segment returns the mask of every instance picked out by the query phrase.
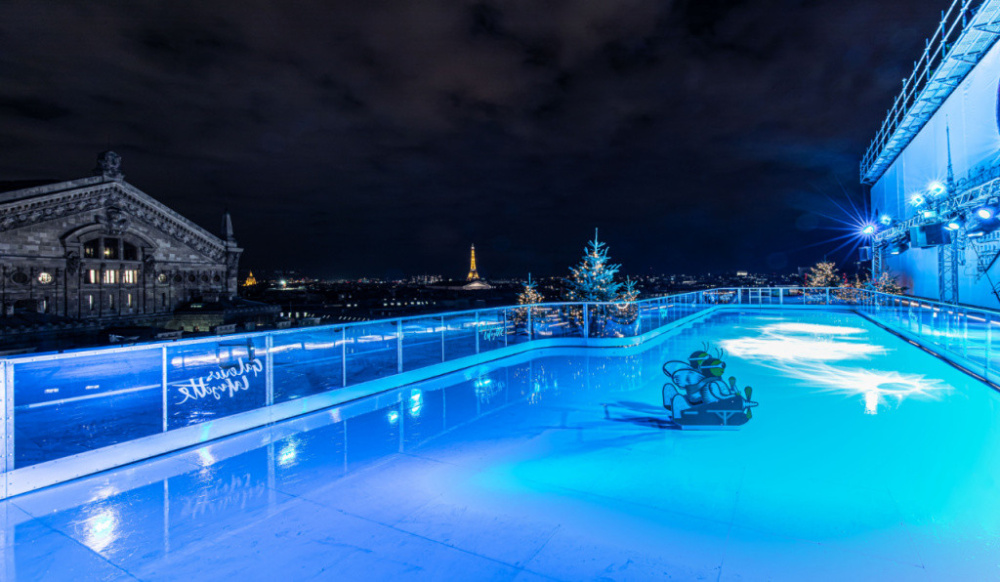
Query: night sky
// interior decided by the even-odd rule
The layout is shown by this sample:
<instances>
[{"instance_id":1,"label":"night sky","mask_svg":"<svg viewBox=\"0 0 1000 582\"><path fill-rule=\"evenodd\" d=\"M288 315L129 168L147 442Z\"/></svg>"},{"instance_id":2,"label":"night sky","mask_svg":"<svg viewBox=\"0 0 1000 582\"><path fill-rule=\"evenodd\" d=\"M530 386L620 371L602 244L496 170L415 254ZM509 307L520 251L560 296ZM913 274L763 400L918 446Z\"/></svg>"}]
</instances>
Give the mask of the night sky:
<instances>
[{"instance_id":1,"label":"night sky","mask_svg":"<svg viewBox=\"0 0 1000 582\"><path fill-rule=\"evenodd\" d=\"M736 270L786 271L817 261L837 244L810 245L839 234L823 228L834 223L811 212L832 213L829 199L862 201L857 163L949 0L515 0L472 2L453 0L106 2L8 0L0 3L0 180L71 179L89 175L99 151L110 147L122 155L126 180L215 233L228 206L244 250L243 269L298 269L317 276L464 275L468 246L474 242L484 276L562 275L598 226L624 272L634 274Z\"/></svg>"}]
</instances>

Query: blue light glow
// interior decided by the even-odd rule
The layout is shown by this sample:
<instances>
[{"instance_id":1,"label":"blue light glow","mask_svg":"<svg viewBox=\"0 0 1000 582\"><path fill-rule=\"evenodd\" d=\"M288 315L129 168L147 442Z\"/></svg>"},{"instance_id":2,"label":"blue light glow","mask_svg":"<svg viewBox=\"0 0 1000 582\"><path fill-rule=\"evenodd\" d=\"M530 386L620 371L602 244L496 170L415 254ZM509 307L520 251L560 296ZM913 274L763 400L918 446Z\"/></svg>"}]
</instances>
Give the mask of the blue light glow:
<instances>
[{"instance_id":1,"label":"blue light glow","mask_svg":"<svg viewBox=\"0 0 1000 582\"><path fill-rule=\"evenodd\" d=\"M994 210L989 207L983 207L975 211L978 217L984 220L988 220L994 218Z\"/></svg>"},{"instance_id":2,"label":"blue light glow","mask_svg":"<svg viewBox=\"0 0 1000 582\"><path fill-rule=\"evenodd\" d=\"M910 198L910 203L914 206L918 207L924 204L925 198L920 194L913 194Z\"/></svg>"},{"instance_id":3,"label":"blue light glow","mask_svg":"<svg viewBox=\"0 0 1000 582\"><path fill-rule=\"evenodd\" d=\"M933 196L939 196L945 193L946 189L944 185L939 181L933 181L928 186L928 192Z\"/></svg>"},{"instance_id":4,"label":"blue light glow","mask_svg":"<svg viewBox=\"0 0 1000 582\"><path fill-rule=\"evenodd\" d=\"M880 218L879 217L879 221L882 225L887 226L891 225L893 220L891 216L887 214L882 214Z\"/></svg>"},{"instance_id":5,"label":"blue light glow","mask_svg":"<svg viewBox=\"0 0 1000 582\"><path fill-rule=\"evenodd\" d=\"M861 234L865 236L871 236L875 234L876 229L875 225L871 224L865 224L861 230Z\"/></svg>"}]
</instances>

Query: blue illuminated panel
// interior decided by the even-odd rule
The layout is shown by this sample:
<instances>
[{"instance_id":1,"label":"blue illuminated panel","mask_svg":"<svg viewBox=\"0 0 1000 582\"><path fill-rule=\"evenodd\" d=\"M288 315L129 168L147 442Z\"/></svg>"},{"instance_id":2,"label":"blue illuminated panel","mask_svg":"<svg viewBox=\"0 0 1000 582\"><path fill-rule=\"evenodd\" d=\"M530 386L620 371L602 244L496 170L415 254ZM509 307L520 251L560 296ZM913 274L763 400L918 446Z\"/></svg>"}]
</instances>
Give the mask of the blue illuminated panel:
<instances>
[{"instance_id":1,"label":"blue illuminated panel","mask_svg":"<svg viewBox=\"0 0 1000 582\"><path fill-rule=\"evenodd\" d=\"M324 328L315 330L303 330L292 333L274 334L272 348L274 391L274 404L297 398L323 392L344 386L343 371L344 332L343 328Z\"/></svg>"}]
</instances>

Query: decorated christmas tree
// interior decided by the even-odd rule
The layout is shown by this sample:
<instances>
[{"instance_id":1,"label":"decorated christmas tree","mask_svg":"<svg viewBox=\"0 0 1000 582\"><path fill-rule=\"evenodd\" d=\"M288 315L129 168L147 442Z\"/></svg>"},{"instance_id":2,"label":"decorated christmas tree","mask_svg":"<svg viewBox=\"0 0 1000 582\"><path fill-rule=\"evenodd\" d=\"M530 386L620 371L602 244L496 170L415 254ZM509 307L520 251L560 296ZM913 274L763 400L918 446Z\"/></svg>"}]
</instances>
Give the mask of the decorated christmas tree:
<instances>
[{"instance_id":1,"label":"decorated christmas tree","mask_svg":"<svg viewBox=\"0 0 1000 582\"><path fill-rule=\"evenodd\" d=\"M840 277L833 262L822 261L813 266L807 275L806 284L811 287L836 287L840 285Z\"/></svg>"},{"instance_id":2,"label":"decorated christmas tree","mask_svg":"<svg viewBox=\"0 0 1000 582\"><path fill-rule=\"evenodd\" d=\"M571 276L565 280L566 288L565 299L569 301L608 302L621 300L620 293L623 285L613 280L621 265L610 263L607 245L598 240L598 234L596 228L594 240L588 242L584 255L577 267L571 267Z\"/></svg>"},{"instance_id":3,"label":"decorated christmas tree","mask_svg":"<svg viewBox=\"0 0 1000 582\"><path fill-rule=\"evenodd\" d=\"M545 299L537 290L537 283L532 280L530 272L526 283L522 292L517 295L517 303L521 305L534 304L540 303Z\"/></svg>"}]
</instances>

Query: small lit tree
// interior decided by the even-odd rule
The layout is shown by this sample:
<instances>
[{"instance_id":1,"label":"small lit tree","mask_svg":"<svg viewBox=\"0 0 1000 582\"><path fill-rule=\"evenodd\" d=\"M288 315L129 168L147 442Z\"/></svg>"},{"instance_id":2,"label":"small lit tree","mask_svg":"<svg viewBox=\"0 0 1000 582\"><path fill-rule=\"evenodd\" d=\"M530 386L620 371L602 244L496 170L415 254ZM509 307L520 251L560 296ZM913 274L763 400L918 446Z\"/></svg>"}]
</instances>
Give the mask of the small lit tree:
<instances>
[{"instance_id":1,"label":"small lit tree","mask_svg":"<svg viewBox=\"0 0 1000 582\"><path fill-rule=\"evenodd\" d=\"M517 303L521 305L534 304L541 303L544 299L543 295L540 294L537 289L537 283L532 280L530 273L529 273L527 282L525 284L522 292L517 295Z\"/></svg>"},{"instance_id":2,"label":"small lit tree","mask_svg":"<svg viewBox=\"0 0 1000 582\"><path fill-rule=\"evenodd\" d=\"M822 261L813 266L807 275L806 284L811 287L835 287L840 285L840 277L833 262Z\"/></svg>"},{"instance_id":3,"label":"small lit tree","mask_svg":"<svg viewBox=\"0 0 1000 582\"><path fill-rule=\"evenodd\" d=\"M870 281L866 281L866 287L882 293L891 294L896 294L901 295L905 293L906 287L900 285L897 281L895 276L891 276L889 272L882 272L878 279L873 283Z\"/></svg>"},{"instance_id":4,"label":"small lit tree","mask_svg":"<svg viewBox=\"0 0 1000 582\"><path fill-rule=\"evenodd\" d=\"M594 240L588 242L584 255L577 267L571 267L571 276L565 280L566 285L565 300L570 301L603 302L618 301L622 283L615 282L614 278L621 266L610 262L607 245L599 241L596 228Z\"/></svg>"}]
</instances>

